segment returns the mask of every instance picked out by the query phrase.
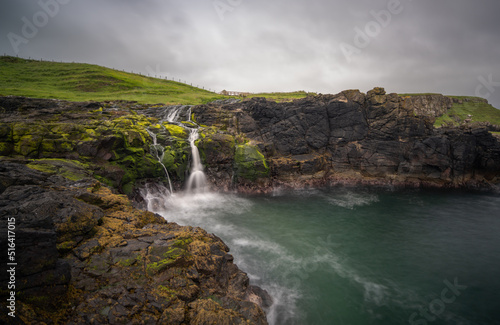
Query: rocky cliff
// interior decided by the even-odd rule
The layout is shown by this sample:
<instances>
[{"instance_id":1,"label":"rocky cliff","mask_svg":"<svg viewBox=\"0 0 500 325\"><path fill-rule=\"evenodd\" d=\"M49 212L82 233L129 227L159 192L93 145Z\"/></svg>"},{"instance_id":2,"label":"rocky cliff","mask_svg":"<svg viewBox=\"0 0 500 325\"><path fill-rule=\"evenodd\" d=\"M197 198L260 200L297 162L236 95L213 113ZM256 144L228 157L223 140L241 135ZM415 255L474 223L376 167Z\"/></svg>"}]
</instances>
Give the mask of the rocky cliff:
<instances>
[{"instance_id":1,"label":"rocky cliff","mask_svg":"<svg viewBox=\"0 0 500 325\"><path fill-rule=\"evenodd\" d=\"M500 142L484 128L469 127L433 128L434 116L449 105L449 100L441 97L405 98L377 88L365 94L353 89L334 95L322 95L281 103L258 98L215 102L183 109L185 120L178 124L165 122L162 117L173 108L160 105L140 105L130 102L78 103L17 97L0 97L0 213L2 234L6 234L7 219L16 219L17 305L18 320L30 323L100 324L105 323L157 323L182 324L243 323L266 324L263 309L271 304L269 296L261 290L249 285L248 277L234 265L228 248L220 239L198 228L181 227L151 213L135 209L128 197L140 200L137 189L146 181L166 182L166 168L176 190L181 189L189 170L191 153L187 130L182 126L199 127L200 139L196 141L210 182L216 190L268 191L276 187L363 183L389 185L449 187L486 187L500 180ZM6 252L7 238L3 235L0 240L2 251ZM7 255L3 253L1 262L5 265ZM2 272L0 278L4 284L6 274ZM2 300L8 293L2 288Z\"/></svg>"},{"instance_id":2,"label":"rocky cliff","mask_svg":"<svg viewBox=\"0 0 500 325\"><path fill-rule=\"evenodd\" d=\"M376 88L366 94L353 90L334 95L322 95L284 103L276 103L257 98L244 102L196 106L193 111L199 123L215 126L230 133L243 135L250 140L248 144L259 150L270 170L269 174L265 174L264 166L256 158L255 166L259 176L273 186L306 183L361 182L415 186L459 187L486 185L490 182L498 182L500 174L500 145L497 139L485 129L464 127L460 128L433 128L433 114L419 114L414 107L436 109L450 105L450 101L442 96L425 98L416 100L401 97L396 94L386 94L382 88Z\"/></svg>"},{"instance_id":3,"label":"rocky cliff","mask_svg":"<svg viewBox=\"0 0 500 325\"><path fill-rule=\"evenodd\" d=\"M438 94L427 94L429 95L404 96L404 101L403 105L407 108L413 110L416 115L421 116L434 117L438 117L446 113L452 106L454 102L452 98Z\"/></svg>"},{"instance_id":4,"label":"rocky cliff","mask_svg":"<svg viewBox=\"0 0 500 325\"><path fill-rule=\"evenodd\" d=\"M322 95L281 103L255 98L243 101L217 101L207 105L186 107L184 124L188 126L200 125L200 139L196 142L211 183L219 190L235 188L254 191L268 190L276 186L300 186L310 183L327 185L334 183L366 183L445 187L485 186L498 182L500 173L500 148L498 140L484 128L476 128L466 125L450 128L433 128L434 116L450 106L450 98L439 95L401 97L396 94L386 94L382 88L377 88L365 94L353 89L334 95ZM2 97L0 101L2 120L0 127L0 155L24 161L31 168L77 180L86 176L91 176L127 194L134 194L143 179L165 180L164 165L168 171L176 189L181 189L189 171L191 155L187 131L180 126L161 120L171 108L158 105L139 105L129 102L81 103L8 97ZM155 134L160 149L164 152L161 165L156 156L157 151L150 134Z\"/></svg>"},{"instance_id":5,"label":"rocky cliff","mask_svg":"<svg viewBox=\"0 0 500 325\"><path fill-rule=\"evenodd\" d=\"M259 288L250 286L248 276L237 268L227 246L217 237L199 228L183 227L166 221L160 216L133 208L127 196L114 194L106 187L88 177L75 182L58 175L50 175L13 162L0 162L0 229L1 265L7 264L7 231L8 219L15 224L15 277L9 280L15 285L15 318L8 316L3 304L0 321L5 324L250 324L268 324L262 307L270 307L270 297ZM0 296L4 303L12 295L5 285L1 287ZM0 275L1 284L7 283L10 277L5 270Z\"/></svg>"}]
</instances>

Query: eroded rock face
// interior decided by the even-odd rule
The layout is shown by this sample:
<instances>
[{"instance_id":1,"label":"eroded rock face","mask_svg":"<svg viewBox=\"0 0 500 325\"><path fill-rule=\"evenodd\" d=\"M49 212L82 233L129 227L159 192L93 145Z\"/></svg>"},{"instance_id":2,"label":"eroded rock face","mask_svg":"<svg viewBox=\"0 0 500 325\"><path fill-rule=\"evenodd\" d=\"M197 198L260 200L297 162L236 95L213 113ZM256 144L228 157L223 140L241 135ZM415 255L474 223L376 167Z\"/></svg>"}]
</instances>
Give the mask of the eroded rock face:
<instances>
[{"instance_id":1,"label":"eroded rock face","mask_svg":"<svg viewBox=\"0 0 500 325\"><path fill-rule=\"evenodd\" d=\"M244 324L268 324L262 307L269 307L269 295L263 290L250 286L248 276L234 264L228 248L219 238L199 228L183 227L166 221L160 216L133 208L127 196L114 194L98 182L84 183L69 182L62 178L48 178L47 174L31 170L24 165L0 162L0 179L5 187L0 196L1 233L6 233L7 218L16 219L17 303L17 317L27 323L48 322L54 321L66 324L205 324L213 323ZM22 184L10 177L27 172L33 180L23 179ZM1 236L0 245L5 252L7 239ZM6 313L2 313L0 320L7 322ZM6 276L4 271L0 276L3 284Z\"/></svg>"},{"instance_id":2,"label":"eroded rock face","mask_svg":"<svg viewBox=\"0 0 500 325\"><path fill-rule=\"evenodd\" d=\"M281 103L255 98L243 101L227 100L191 107L186 117L200 125L200 139L196 141L209 182L216 190L268 191L277 186L327 185L334 183L374 183L384 185L451 187L487 186L500 180L500 152L498 140L484 128L461 127L434 129L434 118L451 105L449 98L441 95L429 95L401 97L396 94L386 94L384 88L376 88L365 94L353 89L334 95L322 95ZM2 97L0 101L2 122L0 126L0 155L24 161L30 168L62 176L72 181L95 177L129 195L136 193L137 182L146 178L165 179L165 165L176 189L180 189L189 172L191 153L187 133L181 126L161 121L170 108L153 105L137 105L126 102L96 103L78 103L10 97ZM162 166L155 157L159 146L162 150ZM152 146L153 140L148 130L157 138L157 146Z\"/></svg>"},{"instance_id":3,"label":"eroded rock face","mask_svg":"<svg viewBox=\"0 0 500 325\"><path fill-rule=\"evenodd\" d=\"M403 98L395 94L386 94L383 88L376 88L364 94L356 90L345 91L336 95L323 95L297 100L287 103L277 103L260 98L225 105L199 106L192 109L199 123L214 125L246 136L259 148L269 162L274 185L285 183L290 184L325 183L340 181L359 181L385 184L389 183L416 186L448 186L452 187L473 186L500 181L500 145L497 139L485 129L456 128L452 129L434 129L432 117L451 105L449 98L442 96L425 96L417 99ZM431 111L422 113L414 111L417 106Z\"/></svg>"},{"instance_id":4,"label":"eroded rock face","mask_svg":"<svg viewBox=\"0 0 500 325\"><path fill-rule=\"evenodd\" d=\"M408 96L404 97L403 105L413 110L415 114L419 116L438 117L444 114L452 107L454 100L452 98L438 94L427 94L429 95Z\"/></svg>"}]
</instances>

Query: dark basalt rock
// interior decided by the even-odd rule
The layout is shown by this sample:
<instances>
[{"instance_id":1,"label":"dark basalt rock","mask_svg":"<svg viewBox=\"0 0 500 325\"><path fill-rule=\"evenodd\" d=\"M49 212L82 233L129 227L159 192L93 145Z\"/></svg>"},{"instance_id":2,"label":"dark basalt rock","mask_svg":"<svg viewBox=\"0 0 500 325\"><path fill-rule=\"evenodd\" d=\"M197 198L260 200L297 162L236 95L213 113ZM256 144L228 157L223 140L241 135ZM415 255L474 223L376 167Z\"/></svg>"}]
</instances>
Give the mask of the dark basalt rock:
<instances>
[{"instance_id":1,"label":"dark basalt rock","mask_svg":"<svg viewBox=\"0 0 500 325\"><path fill-rule=\"evenodd\" d=\"M262 308L268 308L271 302L269 295L263 290L249 285L249 277L234 264L228 248L220 239L199 228L183 227L166 221L158 215L135 209L126 196L113 194L109 189L94 181L94 184L80 184L60 178L47 179L47 174L32 171L19 181L12 179L28 169L22 164L0 162L0 176L5 187L0 196L0 231L6 235L7 220L14 217L16 224L16 315L19 323L100 324L141 324L145 323L186 324L207 324L215 320L223 320L236 324L268 324ZM1 251L7 251L7 237L0 236ZM1 313L0 322L11 322L6 313ZM0 281L6 284L8 272L1 272ZM5 265L7 254L1 254L0 262ZM6 291L0 291L1 298L6 299Z\"/></svg>"},{"instance_id":2,"label":"dark basalt rock","mask_svg":"<svg viewBox=\"0 0 500 325\"><path fill-rule=\"evenodd\" d=\"M439 95L430 95L423 98L400 97L396 94L386 94L383 88L376 88L364 94L354 89L334 95L321 95L284 103L278 103L260 98L223 105L205 105L193 107L198 123L219 126L223 125L226 130L243 134L259 147L269 161L275 184L316 180L321 183L326 177L331 181L350 179L354 181L362 181L419 186L455 187L485 185L489 182L498 182L500 178L500 142L485 129L458 128L450 129L437 129L433 127L434 117L451 106L452 99ZM297 158L311 156L309 163ZM317 164L318 157L322 157L323 163Z\"/></svg>"},{"instance_id":3,"label":"dark basalt rock","mask_svg":"<svg viewBox=\"0 0 500 325\"><path fill-rule=\"evenodd\" d=\"M165 152L163 163L168 168L175 187L180 189L190 162L190 149L186 137L170 125L162 125L157 121L165 111L155 106L144 107L128 102L100 103L78 103L17 97L0 97L0 233L6 234L7 218L16 218L16 258L18 262L18 318L28 323L56 323L79 324L130 323L208 324L216 322L266 324L264 309L273 303L266 291L251 286L245 273L237 268L227 246L217 237L197 228L179 226L151 213L134 209L127 197L115 193L137 194L136 184L148 184L148 179L166 179L163 167L153 155L152 138L145 129L151 126ZM434 96L416 99L387 94L383 88L376 88L365 94L353 89L334 95L320 95L282 103L256 98L243 101L220 101L190 108L197 123L202 126L197 144L210 182L220 190L267 191L277 186L297 187L338 183L372 183L386 185L454 187L485 186L500 182L500 142L487 129L466 127L434 129L434 116L449 105L448 99ZM0 248L6 252L7 238L0 236ZM96 178L114 188L114 192L94 179ZM6 313L1 313L0 321L7 322ZM0 262L5 264L7 255L0 255ZM4 284L7 274L1 273L0 279Z\"/></svg>"}]
</instances>

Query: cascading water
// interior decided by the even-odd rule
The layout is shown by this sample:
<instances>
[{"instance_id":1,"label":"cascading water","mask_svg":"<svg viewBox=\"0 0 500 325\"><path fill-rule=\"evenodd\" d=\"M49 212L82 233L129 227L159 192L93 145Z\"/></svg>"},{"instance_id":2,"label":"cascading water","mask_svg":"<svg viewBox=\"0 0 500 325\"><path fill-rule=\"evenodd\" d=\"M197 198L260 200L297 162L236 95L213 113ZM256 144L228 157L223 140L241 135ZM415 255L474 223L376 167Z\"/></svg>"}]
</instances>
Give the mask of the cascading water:
<instances>
[{"instance_id":1,"label":"cascading water","mask_svg":"<svg viewBox=\"0 0 500 325\"><path fill-rule=\"evenodd\" d=\"M206 177L203 171L203 166L201 163L201 161L198 148L196 147L195 142L199 137L198 130L193 128L190 133L189 140L192 152L192 166L190 175L187 182L187 191L190 193L202 193L206 191Z\"/></svg>"},{"instance_id":2,"label":"cascading water","mask_svg":"<svg viewBox=\"0 0 500 325\"><path fill-rule=\"evenodd\" d=\"M157 115L161 122L166 122L175 124L189 131L189 142L191 147L192 159L192 163L190 173L186 185L186 189L188 193L204 193L207 189L206 177L204 173L198 148L196 146L195 142L199 137L198 126L191 119L191 106L187 105L177 105L168 107ZM162 147L156 143L156 135L152 132L148 130L153 139L153 147L156 154L156 157L163 167L168 178L171 194L173 192L172 186L168 172L162 161L164 152ZM189 124L195 127L189 127L182 123L183 120L191 123ZM161 156L159 153L161 150Z\"/></svg>"}]
</instances>

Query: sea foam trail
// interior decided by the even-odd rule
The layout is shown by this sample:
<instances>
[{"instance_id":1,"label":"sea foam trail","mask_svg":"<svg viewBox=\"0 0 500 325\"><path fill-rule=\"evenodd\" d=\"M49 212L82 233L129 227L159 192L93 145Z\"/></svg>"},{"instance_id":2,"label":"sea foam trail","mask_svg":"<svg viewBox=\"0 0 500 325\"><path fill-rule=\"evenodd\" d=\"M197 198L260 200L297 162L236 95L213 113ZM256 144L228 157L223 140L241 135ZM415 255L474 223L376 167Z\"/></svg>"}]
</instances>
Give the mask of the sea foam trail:
<instances>
[{"instance_id":1,"label":"sea foam trail","mask_svg":"<svg viewBox=\"0 0 500 325\"><path fill-rule=\"evenodd\" d=\"M353 209L362 206L366 206L379 201L379 197L375 194L363 193L357 193L353 191L344 191L337 193L329 194L325 196L326 200L332 205L333 205L348 209Z\"/></svg>"},{"instance_id":2,"label":"sea foam trail","mask_svg":"<svg viewBox=\"0 0 500 325\"><path fill-rule=\"evenodd\" d=\"M257 285L268 291L273 299L273 305L266 311L269 324L293 324L292 320L296 318L297 300L301 297L300 288L288 287L285 279L275 280L265 274L268 269L278 274L281 269L297 268L301 265L287 249L269 238L263 238L260 234L232 221L241 215L249 212L254 205L251 200L234 195L209 192L199 193L183 192L170 195L168 189L161 185L143 188L141 192L142 196L146 202L148 210L160 214L168 221L184 225L198 226L221 237L231 249L236 264L247 273L253 284ZM267 258L257 260L255 256L262 254Z\"/></svg>"}]
</instances>

